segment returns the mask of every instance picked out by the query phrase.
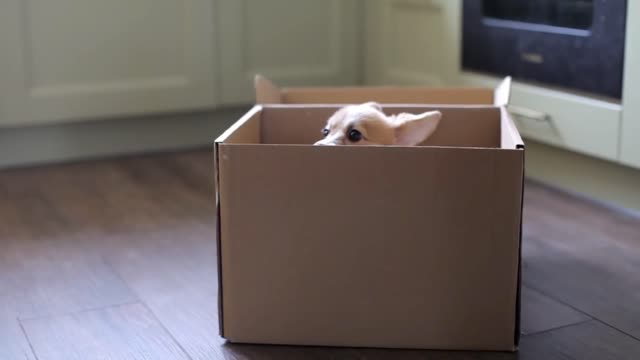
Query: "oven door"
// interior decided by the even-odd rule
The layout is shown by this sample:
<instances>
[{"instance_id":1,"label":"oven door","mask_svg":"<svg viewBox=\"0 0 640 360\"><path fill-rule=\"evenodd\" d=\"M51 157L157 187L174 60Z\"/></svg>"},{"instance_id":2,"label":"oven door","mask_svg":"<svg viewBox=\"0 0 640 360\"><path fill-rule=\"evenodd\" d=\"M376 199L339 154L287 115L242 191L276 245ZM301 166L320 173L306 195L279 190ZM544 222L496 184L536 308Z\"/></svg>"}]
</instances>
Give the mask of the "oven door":
<instances>
[{"instance_id":1,"label":"oven door","mask_svg":"<svg viewBox=\"0 0 640 360\"><path fill-rule=\"evenodd\" d=\"M463 21L463 48L462 69L488 73L502 76L510 75L517 79L620 99L622 91L626 10L626 0L464 0Z\"/></svg>"}]
</instances>

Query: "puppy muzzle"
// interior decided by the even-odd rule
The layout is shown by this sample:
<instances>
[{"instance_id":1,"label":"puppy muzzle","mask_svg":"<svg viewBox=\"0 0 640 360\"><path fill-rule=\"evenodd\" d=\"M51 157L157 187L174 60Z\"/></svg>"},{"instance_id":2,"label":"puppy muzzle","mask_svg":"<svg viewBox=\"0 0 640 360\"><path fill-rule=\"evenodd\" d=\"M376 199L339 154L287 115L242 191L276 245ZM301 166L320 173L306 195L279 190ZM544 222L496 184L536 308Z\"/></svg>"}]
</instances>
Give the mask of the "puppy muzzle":
<instances>
[{"instance_id":1,"label":"puppy muzzle","mask_svg":"<svg viewBox=\"0 0 640 360\"><path fill-rule=\"evenodd\" d=\"M320 146L333 146L340 145L333 141L328 141L325 139L318 141L313 145Z\"/></svg>"}]
</instances>

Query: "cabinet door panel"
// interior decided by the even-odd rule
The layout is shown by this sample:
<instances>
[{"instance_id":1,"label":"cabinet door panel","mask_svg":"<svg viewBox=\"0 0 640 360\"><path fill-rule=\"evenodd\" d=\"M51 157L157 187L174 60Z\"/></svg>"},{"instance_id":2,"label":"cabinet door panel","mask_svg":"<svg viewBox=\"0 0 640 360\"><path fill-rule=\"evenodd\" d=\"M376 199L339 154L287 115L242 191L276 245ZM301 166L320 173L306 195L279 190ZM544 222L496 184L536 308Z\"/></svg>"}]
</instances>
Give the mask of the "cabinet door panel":
<instances>
[{"instance_id":1,"label":"cabinet door panel","mask_svg":"<svg viewBox=\"0 0 640 360\"><path fill-rule=\"evenodd\" d=\"M367 83L374 84L421 85L444 86L454 81L454 77L459 70L460 14L460 0L374 0L367 3L367 31L369 35L367 45Z\"/></svg>"},{"instance_id":2,"label":"cabinet door panel","mask_svg":"<svg viewBox=\"0 0 640 360\"><path fill-rule=\"evenodd\" d=\"M638 81L640 78L640 18L637 17L640 10L640 1L629 1L627 11L627 28L625 48L625 62L624 77L623 100L623 121L621 135L621 149L620 160L625 164L640 169L640 82Z\"/></svg>"},{"instance_id":3,"label":"cabinet door panel","mask_svg":"<svg viewBox=\"0 0 640 360\"><path fill-rule=\"evenodd\" d=\"M213 7L211 1L177 0L56 0L4 0L0 5L0 39L4 54L0 69L4 81L0 83L5 111L1 114L0 125L16 125L56 121L79 120L124 115L184 110L214 106L214 74Z\"/></svg>"},{"instance_id":4,"label":"cabinet door panel","mask_svg":"<svg viewBox=\"0 0 640 360\"><path fill-rule=\"evenodd\" d=\"M268 0L221 0L219 14L221 54L221 102L228 104L254 102L253 78L256 73L260 73L283 85L352 85L358 81L357 66L359 52L358 35L361 17L357 0Z\"/></svg>"},{"instance_id":5,"label":"cabinet door panel","mask_svg":"<svg viewBox=\"0 0 640 360\"><path fill-rule=\"evenodd\" d=\"M531 140L606 160L617 161L622 109L618 104L566 92L525 83L518 81L513 81L511 89L511 96L508 108L514 121L526 143ZM503 80L497 77L466 72L461 75L462 85L476 87L494 88Z\"/></svg>"}]
</instances>

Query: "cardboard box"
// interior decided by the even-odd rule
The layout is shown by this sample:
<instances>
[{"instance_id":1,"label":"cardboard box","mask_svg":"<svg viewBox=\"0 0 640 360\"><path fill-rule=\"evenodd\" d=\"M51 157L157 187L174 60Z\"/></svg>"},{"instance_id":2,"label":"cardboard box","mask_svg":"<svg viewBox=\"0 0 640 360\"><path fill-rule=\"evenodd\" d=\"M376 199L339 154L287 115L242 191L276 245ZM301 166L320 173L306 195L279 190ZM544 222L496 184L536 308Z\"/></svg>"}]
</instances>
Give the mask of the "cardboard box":
<instances>
[{"instance_id":1,"label":"cardboard box","mask_svg":"<svg viewBox=\"0 0 640 360\"><path fill-rule=\"evenodd\" d=\"M385 113L416 112L438 109L444 114L437 132L420 147L376 146L312 146L328 118L339 105L257 105L215 141L216 193L218 237L220 334L230 342L295 345L514 351L519 341L520 248L524 157L524 144L503 106L431 106L419 105L385 106Z\"/></svg>"},{"instance_id":2,"label":"cardboard box","mask_svg":"<svg viewBox=\"0 0 640 360\"><path fill-rule=\"evenodd\" d=\"M256 75L254 79L255 95L257 104L336 104L363 103L369 101L375 101L386 104L418 104L483 105L506 106L509 101L511 82L511 77L507 77L494 89L466 87L456 88L380 86L368 87L307 87L281 88L262 75Z\"/></svg>"}]
</instances>

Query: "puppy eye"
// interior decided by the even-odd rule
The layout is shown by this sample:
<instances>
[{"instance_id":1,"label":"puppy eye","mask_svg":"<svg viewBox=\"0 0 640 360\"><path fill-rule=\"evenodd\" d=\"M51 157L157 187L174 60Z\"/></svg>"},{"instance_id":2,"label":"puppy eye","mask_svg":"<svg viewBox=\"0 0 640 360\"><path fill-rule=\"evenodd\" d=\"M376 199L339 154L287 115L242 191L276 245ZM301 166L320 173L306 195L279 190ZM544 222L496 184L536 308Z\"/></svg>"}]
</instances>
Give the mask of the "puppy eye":
<instances>
[{"instance_id":1,"label":"puppy eye","mask_svg":"<svg viewBox=\"0 0 640 360\"><path fill-rule=\"evenodd\" d=\"M348 139L352 142L357 142L363 139L361 138L363 137L361 132L355 129L351 129L348 133Z\"/></svg>"},{"instance_id":2,"label":"puppy eye","mask_svg":"<svg viewBox=\"0 0 640 360\"><path fill-rule=\"evenodd\" d=\"M323 129L322 132L323 136L324 136L326 137L329 133L330 132L329 129Z\"/></svg>"}]
</instances>

